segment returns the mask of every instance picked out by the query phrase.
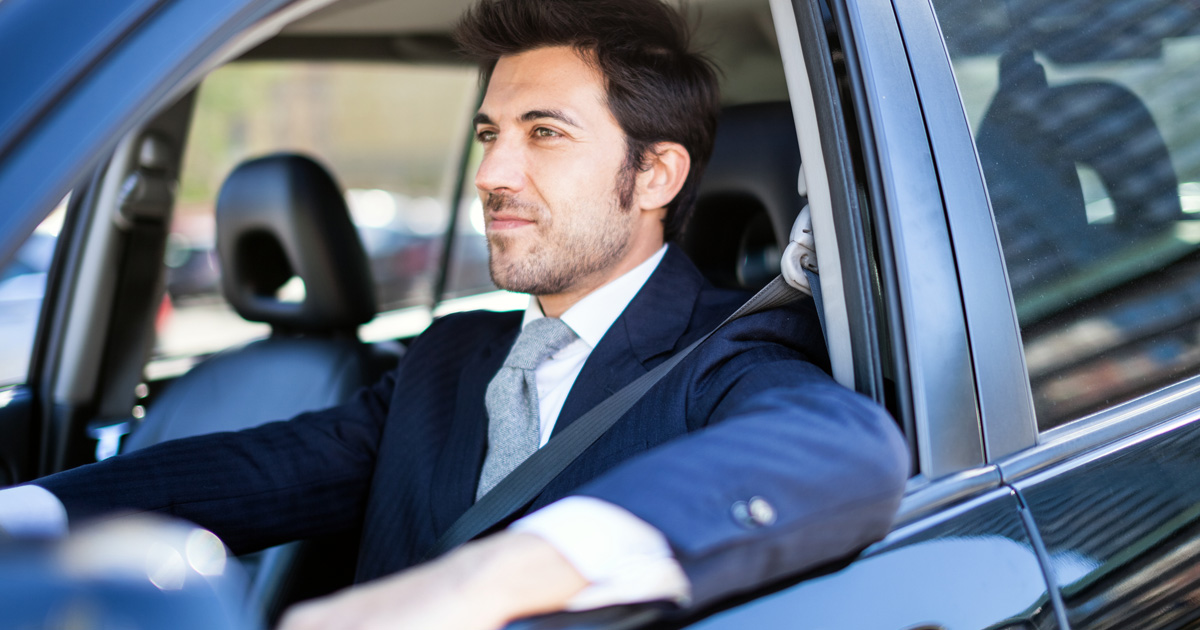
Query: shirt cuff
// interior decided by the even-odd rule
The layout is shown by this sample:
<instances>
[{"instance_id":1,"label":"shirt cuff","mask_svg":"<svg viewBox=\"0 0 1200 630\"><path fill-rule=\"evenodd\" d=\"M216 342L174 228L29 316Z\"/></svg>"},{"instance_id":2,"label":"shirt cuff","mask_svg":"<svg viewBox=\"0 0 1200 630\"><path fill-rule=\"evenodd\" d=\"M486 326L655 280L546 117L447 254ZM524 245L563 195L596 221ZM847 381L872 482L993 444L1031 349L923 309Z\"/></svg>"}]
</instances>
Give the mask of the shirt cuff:
<instances>
[{"instance_id":1,"label":"shirt cuff","mask_svg":"<svg viewBox=\"0 0 1200 630\"><path fill-rule=\"evenodd\" d=\"M663 600L685 605L690 598L690 582L671 552L668 542L659 530L620 507L593 497L571 496L556 502L513 523L508 529L538 535L556 548L590 584L567 603L566 610L579 611L614 605Z\"/></svg>"},{"instance_id":2,"label":"shirt cuff","mask_svg":"<svg viewBox=\"0 0 1200 630\"><path fill-rule=\"evenodd\" d=\"M66 535L68 530L68 522L66 509L58 498L48 490L35 485L24 485L0 490L0 526L9 534L15 537L61 537Z\"/></svg>"}]
</instances>

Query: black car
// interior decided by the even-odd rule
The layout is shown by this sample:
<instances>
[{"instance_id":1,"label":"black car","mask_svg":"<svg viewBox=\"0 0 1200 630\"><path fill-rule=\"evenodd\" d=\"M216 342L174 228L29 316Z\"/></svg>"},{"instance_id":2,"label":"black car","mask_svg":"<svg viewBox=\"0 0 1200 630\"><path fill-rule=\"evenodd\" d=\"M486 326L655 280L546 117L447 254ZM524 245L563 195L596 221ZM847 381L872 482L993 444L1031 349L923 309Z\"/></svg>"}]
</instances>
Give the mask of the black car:
<instances>
[{"instance_id":1,"label":"black car","mask_svg":"<svg viewBox=\"0 0 1200 630\"><path fill-rule=\"evenodd\" d=\"M888 538L835 566L804 572L680 619L652 606L555 616L517 625L563 628L887 628L902 629L1185 628L1200 623L1200 79L1200 9L1194 0L705 0L692 3L701 36L723 73L725 119L696 220L681 245L720 284L751 287L798 262L789 246L794 218L808 206L816 242L826 337L835 379L885 404L907 436L915 466L898 519ZM467 123L480 95L474 70L456 59L447 32L466 0L6 0L0 3L0 56L8 61L0 83L0 268L5 268L49 212L71 193L45 286L36 334L20 348L30 367L0 386L0 485L25 481L115 452L125 426L135 447L164 437L149 419L166 412L172 386L212 368L270 330L202 300L202 311L163 313L164 255L172 226L212 210L222 178L244 158L281 151L311 154L353 191L384 191L374 205L351 209L359 226L416 235L386 263L414 277L392 278L377 318L358 337L386 356L444 312L470 308L522 308L522 297L489 290L469 175L478 159ZM341 586L339 573L313 570L313 561L271 554L252 563L251 598L268 619L286 602ZM302 303L317 290L302 261L292 260L291 280L272 289L283 302ZM319 558L354 541L318 541L306 557Z\"/></svg>"}]
</instances>

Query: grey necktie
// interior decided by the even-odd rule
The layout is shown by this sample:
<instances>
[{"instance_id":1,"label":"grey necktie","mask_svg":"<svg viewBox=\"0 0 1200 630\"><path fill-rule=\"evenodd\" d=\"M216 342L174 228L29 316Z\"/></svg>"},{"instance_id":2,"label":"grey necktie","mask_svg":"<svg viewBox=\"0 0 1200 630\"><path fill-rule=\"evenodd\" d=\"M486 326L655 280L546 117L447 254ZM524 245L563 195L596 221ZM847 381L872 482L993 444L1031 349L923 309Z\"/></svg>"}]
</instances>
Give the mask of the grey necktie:
<instances>
[{"instance_id":1,"label":"grey necktie","mask_svg":"<svg viewBox=\"0 0 1200 630\"><path fill-rule=\"evenodd\" d=\"M539 400L536 386L535 369L540 363L575 339L577 335L558 318L544 317L529 323L520 333L503 365L487 387L485 402L489 420L488 433L488 449L477 489L476 500L482 497L521 463L537 450L539 443Z\"/></svg>"}]
</instances>

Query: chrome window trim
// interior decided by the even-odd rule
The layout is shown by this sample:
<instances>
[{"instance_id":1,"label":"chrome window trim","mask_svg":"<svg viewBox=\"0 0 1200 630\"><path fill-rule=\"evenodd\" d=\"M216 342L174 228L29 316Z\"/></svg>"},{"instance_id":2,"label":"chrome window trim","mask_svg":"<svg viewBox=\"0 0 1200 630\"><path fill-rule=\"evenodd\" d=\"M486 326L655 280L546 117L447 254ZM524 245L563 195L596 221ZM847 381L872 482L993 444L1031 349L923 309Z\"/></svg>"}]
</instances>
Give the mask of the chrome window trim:
<instances>
[{"instance_id":1,"label":"chrome window trim","mask_svg":"<svg viewBox=\"0 0 1200 630\"><path fill-rule=\"evenodd\" d=\"M1024 481L1051 467L1059 468L1064 464L1068 469L1094 460L1112 452L1171 431L1181 426L1200 420L1200 376L1195 376L1141 397L1095 413L1042 433L1038 436L1038 445L996 461L1003 479L1007 482Z\"/></svg>"},{"instance_id":2,"label":"chrome window trim","mask_svg":"<svg viewBox=\"0 0 1200 630\"><path fill-rule=\"evenodd\" d=\"M943 509L972 499L1000 486L1002 479L998 468L993 465L987 465L943 476L935 480L930 480L923 475L914 476L908 480L905 493L898 512L895 518L893 528L899 529Z\"/></svg>"},{"instance_id":3,"label":"chrome window trim","mask_svg":"<svg viewBox=\"0 0 1200 630\"><path fill-rule=\"evenodd\" d=\"M872 546L887 547L898 542L905 540L931 528L951 521L979 507L1000 499L1012 496L1013 492L1010 488L998 486L988 491L979 493L949 508L933 513L926 513L924 517L907 522L896 521L896 525L884 539Z\"/></svg>"},{"instance_id":4,"label":"chrome window trim","mask_svg":"<svg viewBox=\"0 0 1200 630\"><path fill-rule=\"evenodd\" d=\"M985 454L990 461L1027 448L1037 443L1037 424L1020 331L999 238L974 141L943 36L931 2L892 1L899 21L927 128L940 183L960 283L982 423Z\"/></svg>"}]
</instances>

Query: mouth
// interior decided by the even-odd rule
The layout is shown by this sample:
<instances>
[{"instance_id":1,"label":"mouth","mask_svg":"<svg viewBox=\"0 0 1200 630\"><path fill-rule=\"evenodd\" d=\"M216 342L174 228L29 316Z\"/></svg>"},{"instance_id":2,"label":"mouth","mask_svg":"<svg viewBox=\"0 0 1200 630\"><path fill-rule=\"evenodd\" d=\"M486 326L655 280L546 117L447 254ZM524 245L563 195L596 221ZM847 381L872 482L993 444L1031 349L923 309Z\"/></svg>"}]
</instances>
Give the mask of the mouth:
<instances>
[{"instance_id":1,"label":"mouth","mask_svg":"<svg viewBox=\"0 0 1200 630\"><path fill-rule=\"evenodd\" d=\"M488 233L514 230L533 225L536 217L536 207L523 203L510 195L494 194L488 197L485 202L485 217L486 229Z\"/></svg>"},{"instance_id":2,"label":"mouth","mask_svg":"<svg viewBox=\"0 0 1200 630\"><path fill-rule=\"evenodd\" d=\"M487 231L500 231L511 230L533 225L534 221L516 214L500 212L489 215L486 225Z\"/></svg>"}]
</instances>

